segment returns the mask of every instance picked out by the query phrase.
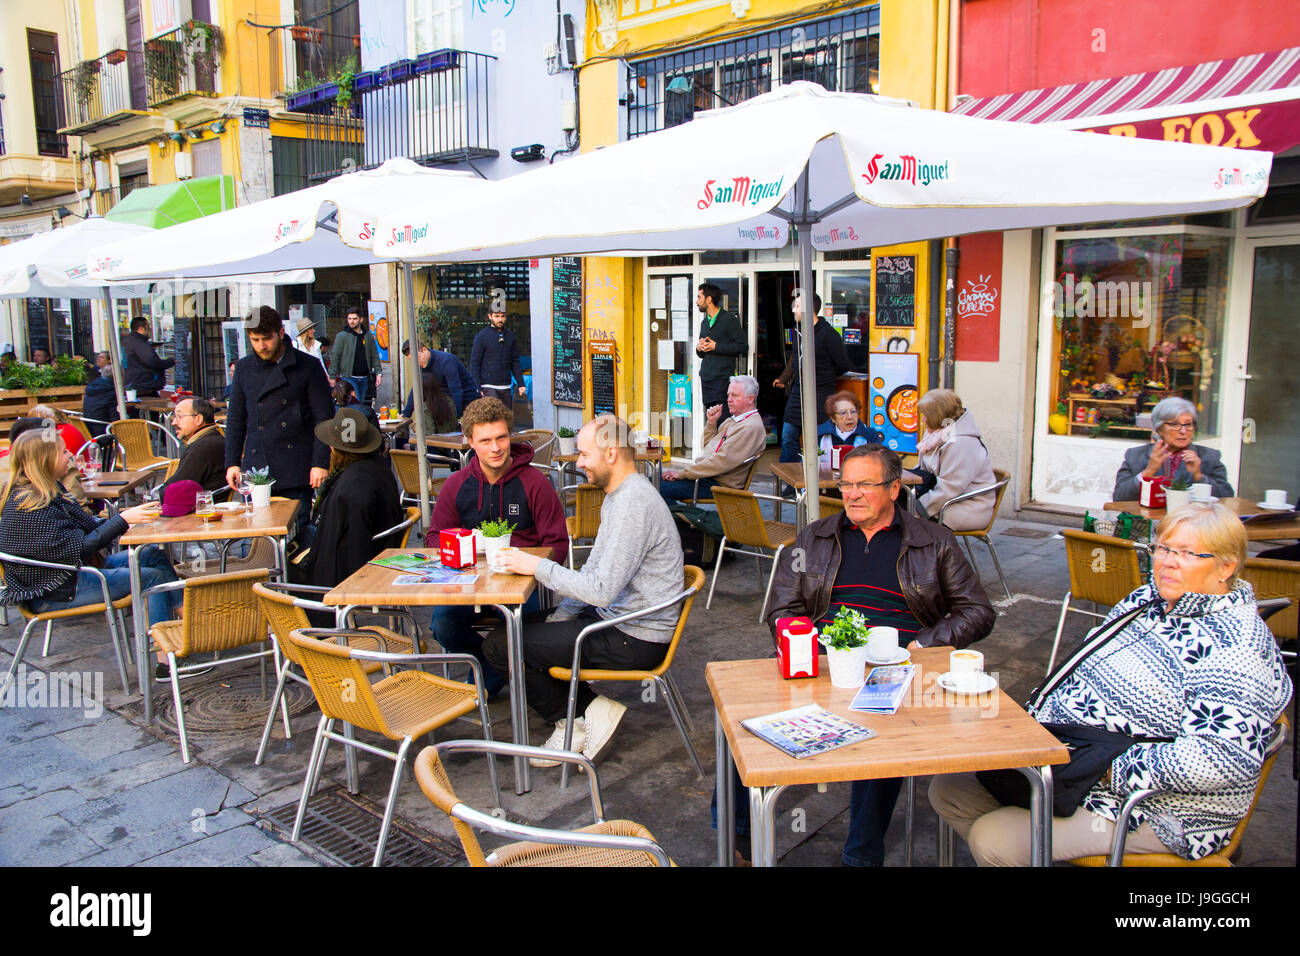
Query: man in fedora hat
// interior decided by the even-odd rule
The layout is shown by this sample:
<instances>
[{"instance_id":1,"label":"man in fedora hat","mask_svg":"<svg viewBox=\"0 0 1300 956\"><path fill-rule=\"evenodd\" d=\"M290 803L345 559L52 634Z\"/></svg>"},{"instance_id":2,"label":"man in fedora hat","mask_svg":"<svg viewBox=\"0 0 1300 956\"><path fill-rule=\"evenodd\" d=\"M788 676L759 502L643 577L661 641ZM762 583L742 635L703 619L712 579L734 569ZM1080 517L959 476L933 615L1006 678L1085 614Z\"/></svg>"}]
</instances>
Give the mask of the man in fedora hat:
<instances>
[{"instance_id":1,"label":"man in fedora hat","mask_svg":"<svg viewBox=\"0 0 1300 956\"><path fill-rule=\"evenodd\" d=\"M399 491L389 461L384 454L382 434L358 409L340 408L331 420L315 425L315 438L330 449L329 476L323 484L312 514L314 531L309 552L298 567L306 583L324 586L336 586L384 549L400 545L400 534L375 542L374 535L400 523L406 515L399 503Z\"/></svg>"},{"instance_id":2,"label":"man in fedora hat","mask_svg":"<svg viewBox=\"0 0 1300 956\"><path fill-rule=\"evenodd\" d=\"M225 450L226 482L237 490L243 468L268 467L278 496L297 498L301 502L297 517L300 528L309 518L313 491L326 480L330 448L315 437L314 428L334 415L334 406L323 366L297 350L288 346L283 335L281 318L274 309L263 305L253 310L244 322L254 352L237 361L228 406Z\"/></svg>"}]
</instances>

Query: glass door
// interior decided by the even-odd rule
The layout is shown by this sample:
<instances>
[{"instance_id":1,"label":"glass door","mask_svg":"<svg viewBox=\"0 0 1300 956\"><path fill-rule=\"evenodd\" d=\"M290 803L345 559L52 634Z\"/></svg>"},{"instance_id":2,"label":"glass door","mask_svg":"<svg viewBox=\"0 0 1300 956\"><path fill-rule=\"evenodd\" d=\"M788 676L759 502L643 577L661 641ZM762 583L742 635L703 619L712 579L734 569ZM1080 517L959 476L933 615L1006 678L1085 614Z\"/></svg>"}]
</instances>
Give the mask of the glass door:
<instances>
[{"instance_id":1,"label":"glass door","mask_svg":"<svg viewBox=\"0 0 1300 956\"><path fill-rule=\"evenodd\" d=\"M736 357L734 374L753 374L755 345L754 340L754 323L750 314L750 276L746 274L737 275L733 272L726 275L701 275L700 283L712 283L722 290L721 309L731 313L740 321L747 352ZM696 308L692 297L690 355L693 378L693 407L691 437L690 441L693 448L699 447L705 424L705 410L700 386L699 372L701 359L694 351L706 316ZM692 296L697 287L692 286Z\"/></svg>"}]
</instances>

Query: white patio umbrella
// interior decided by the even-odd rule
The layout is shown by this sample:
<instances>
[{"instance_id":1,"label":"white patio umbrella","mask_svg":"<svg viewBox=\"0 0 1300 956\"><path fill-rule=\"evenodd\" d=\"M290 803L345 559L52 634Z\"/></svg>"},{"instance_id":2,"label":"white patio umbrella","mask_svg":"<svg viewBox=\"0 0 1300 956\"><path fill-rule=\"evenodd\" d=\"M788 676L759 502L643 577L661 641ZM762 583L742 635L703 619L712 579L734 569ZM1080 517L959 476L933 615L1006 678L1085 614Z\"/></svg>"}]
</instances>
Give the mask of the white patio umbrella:
<instances>
[{"instance_id":1,"label":"white patio umbrella","mask_svg":"<svg viewBox=\"0 0 1300 956\"><path fill-rule=\"evenodd\" d=\"M733 249L769 241L785 246L790 226L797 229L801 289L812 286L812 251L882 245L977 232L1220 211L1248 204L1265 193L1271 164L1270 153L1108 136L946 114L870 95L828 92L814 84L799 81L733 107L706 111L688 123L503 180L475 205L454 198L434 206L416 200L379 223L374 246L411 260L471 249L483 256L501 249L531 257L637 249L695 249L719 231L731 232ZM802 348L800 368L805 481L816 488L814 350ZM802 310L802 342L813 342L812 309ZM810 518L819 516L817 495L807 495Z\"/></svg>"}]
</instances>

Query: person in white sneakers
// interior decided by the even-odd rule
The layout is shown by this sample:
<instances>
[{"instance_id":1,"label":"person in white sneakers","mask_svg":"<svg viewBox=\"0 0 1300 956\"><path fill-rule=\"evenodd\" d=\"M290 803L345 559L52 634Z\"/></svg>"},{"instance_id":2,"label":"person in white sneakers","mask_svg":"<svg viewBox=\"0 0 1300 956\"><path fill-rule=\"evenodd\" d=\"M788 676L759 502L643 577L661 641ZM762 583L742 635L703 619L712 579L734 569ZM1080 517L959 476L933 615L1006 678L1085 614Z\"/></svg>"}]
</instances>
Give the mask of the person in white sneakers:
<instances>
[{"instance_id":1,"label":"person in white sneakers","mask_svg":"<svg viewBox=\"0 0 1300 956\"><path fill-rule=\"evenodd\" d=\"M600 528L590 555L580 571L518 550L505 551L499 560L513 573L534 575L538 582L565 598L548 620L527 625L524 630L524 666L528 703L546 720L555 724L555 731L544 746L555 751L563 748L569 682L550 677L549 667L571 665L576 636L591 623L652 607L683 588L683 557L679 536L666 504L648 480L637 471L627 423L612 415L601 415L583 427L577 436L578 466L605 493ZM676 624L678 610L676 606L599 631L583 641L583 667L619 670L649 670L662 662ZM579 687L572 747L594 761L607 748L626 709L622 703L595 694L585 682ZM488 663L504 674L508 667L507 640L502 627L485 639L482 652ZM533 758L533 767L557 766L559 761Z\"/></svg>"}]
</instances>

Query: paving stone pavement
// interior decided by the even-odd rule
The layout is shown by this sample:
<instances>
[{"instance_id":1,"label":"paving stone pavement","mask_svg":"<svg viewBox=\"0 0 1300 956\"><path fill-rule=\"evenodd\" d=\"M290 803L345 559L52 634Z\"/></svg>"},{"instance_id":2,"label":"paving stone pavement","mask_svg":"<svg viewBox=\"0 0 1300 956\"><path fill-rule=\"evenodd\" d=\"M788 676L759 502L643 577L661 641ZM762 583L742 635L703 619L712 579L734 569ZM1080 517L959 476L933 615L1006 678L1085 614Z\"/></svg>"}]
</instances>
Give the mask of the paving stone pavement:
<instances>
[{"instance_id":1,"label":"paving stone pavement","mask_svg":"<svg viewBox=\"0 0 1300 956\"><path fill-rule=\"evenodd\" d=\"M292 720L293 738L286 741L278 721L264 767L252 765L260 731L191 734L194 763L183 765L174 733L142 726L140 698L122 693L102 622L57 625L49 658L41 659L39 639L28 648L28 687L38 672L103 673L98 696L87 707L11 706L0 710L0 864L112 866L129 865L319 865L325 858L281 841L257 825L256 813L297 801L318 716L314 707ZM717 855L709 818L714 753L712 707L703 674L707 661L767 657L771 639L756 619L768 565L760 574L751 558L725 561L711 611L696 601L673 672L695 721L693 740L709 777L697 776L664 704L638 685L609 684L600 689L629 706L613 750L598 769L608 816L632 818L648 826L679 865L710 866ZM995 631L978 646L1013 698L1023 699L1042 675L1068 577L1062 543L1052 525L1000 520L993 540L1014 595L1009 601L1001 591L986 552L976 544L976 563L999 614ZM782 865L835 866L847 831L848 784L826 786L790 788L778 801L777 846ZM1288 745L1278 760L1248 832L1239 862L1247 866L1294 865L1297 789ZM511 818L547 826L574 827L591 822L586 783L581 775L559 790L557 770L534 771L534 792L516 797L511 770L503 764L501 803ZM492 806L482 759L458 755L447 762L457 794L470 806ZM407 776L398 798L398 816L454 841L454 831ZM924 796L928 778L917 780L915 865L935 863L935 818ZM391 775L391 762L362 754L359 759L363 792L382 805ZM23 625L12 611L8 627L0 630L0 666L8 666ZM903 865L902 800L889 834L887 865ZM500 698L491 705L494 737L509 738L508 706ZM330 748L325 783L344 782L341 748ZM1085 633L1088 619L1072 615L1066 631L1067 646ZM476 726L463 724L437 732L437 739L477 736ZM541 744L551 729L532 716L531 741ZM1008 528L1043 532L1040 538L1007 535ZM165 685L152 686L160 704L169 696ZM964 847L959 846L959 865L971 865ZM195 681L221 681L221 670Z\"/></svg>"}]
</instances>

